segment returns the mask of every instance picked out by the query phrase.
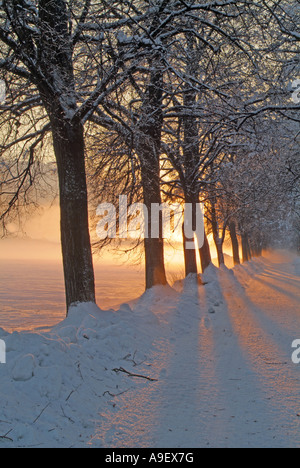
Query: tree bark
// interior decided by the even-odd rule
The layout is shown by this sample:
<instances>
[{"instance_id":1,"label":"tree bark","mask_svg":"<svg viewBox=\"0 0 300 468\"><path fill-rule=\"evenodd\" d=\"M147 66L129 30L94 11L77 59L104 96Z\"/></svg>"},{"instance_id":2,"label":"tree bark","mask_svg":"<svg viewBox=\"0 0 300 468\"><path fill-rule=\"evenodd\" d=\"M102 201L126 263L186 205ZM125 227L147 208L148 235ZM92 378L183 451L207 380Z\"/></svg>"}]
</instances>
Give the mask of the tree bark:
<instances>
[{"instance_id":1,"label":"tree bark","mask_svg":"<svg viewBox=\"0 0 300 468\"><path fill-rule=\"evenodd\" d=\"M163 117L162 110L163 88L163 75L161 69L160 59L154 58L148 62L151 70L150 81L145 94L145 99L142 106L142 113L136 137L136 149L140 161L144 203L148 211L148 237L144 240L145 255L146 290L158 285L166 285L167 281L164 262L164 244L163 233L162 216L160 213L159 226L159 238L152 237L152 212L153 204L161 205L160 174L160 153Z\"/></svg>"},{"instance_id":2,"label":"tree bark","mask_svg":"<svg viewBox=\"0 0 300 468\"><path fill-rule=\"evenodd\" d=\"M145 265L146 289L150 289L155 286L160 285L166 285L167 281L164 260L164 245L163 232L162 213L160 213L159 220L159 237L155 239L152 235L153 229L153 221L152 217L153 205L161 205L160 177L159 174L159 161L154 160L151 162L149 153L148 152L146 163L142 165L142 175L143 193L144 205L146 206L148 213L148 236L146 236L144 241L145 257Z\"/></svg>"},{"instance_id":3,"label":"tree bark","mask_svg":"<svg viewBox=\"0 0 300 468\"><path fill-rule=\"evenodd\" d=\"M72 304L77 303L95 302L95 282L89 228L88 203L85 163L84 136L82 126L59 121L55 117L51 119L54 149L57 163L58 171L60 195L61 227L61 238L66 294L67 312Z\"/></svg>"},{"instance_id":4,"label":"tree bark","mask_svg":"<svg viewBox=\"0 0 300 468\"><path fill-rule=\"evenodd\" d=\"M247 234L242 232L242 247L243 263L247 262L251 260L251 254L249 242L248 236Z\"/></svg>"},{"instance_id":5,"label":"tree bark","mask_svg":"<svg viewBox=\"0 0 300 468\"><path fill-rule=\"evenodd\" d=\"M203 274L207 268L211 265L212 261L210 249L210 247L206 233L205 232L204 239L204 244L202 248L200 248L200 256L202 272Z\"/></svg>"},{"instance_id":6,"label":"tree bark","mask_svg":"<svg viewBox=\"0 0 300 468\"><path fill-rule=\"evenodd\" d=\"M184 241L184 249L185 269L185 275L186 277L190 275L191 274L198 274L197 260L196 253L196 249L188 249L186 246L187 242L191 242L191 239L187 239L183 233Z\"/></svg>"},{"instance_id":7,"label":"tree bark","mask_svg":"<svg viewBox=\"0 0 300 468\"><path fill-rule=\"evenodd\" d=\"M218 239L215 239L215 241L217 252L219 267L225 264L225 259L223 251L223 246L222 242L219 237Z\"/></svg>"},{"instance_id":8,"label":"tree bark","mask_svg":"<svg viewBox=\"0 0 300 468\"><path fill-rule=\"evenodd\" d=\"M194 238L188 238L186 235L184 225L183 226L183 246L184 250L185 268L185 273L186 277L190 275L191 274L198 274L197 259L197 255L195 243ZM185 202L186 200L186 203L192 203L193 207L193 218L194 218L194 215L196 215L196 211L194 207L195 206L189 198L187 195ZM192 243L194 244L194 248L188 248L188 244L190 244ZM193 230L196 231L195 223L193 219L193 226Z\"/></svg>"},{"instance_id":9,"label":"tree bark","mask_svg":"<svg viewBox=\"0 0 300 468\"><path fill-rule=\"evenodd\" d=\"M183 154L185 181L184 179L185 204L192 204L192 228L195 233L196 231L196 216L197 214L196 205L199 201L199 196L197 187L195 181L195 168L196 168L199 156L199 133L198 124L193 114L196 108L197 96L195 90L191 89L190 85L185 85L185 91L183 96L184 106L186 110L183 120L184 135L182 148ZM186 276L190 274L198 274L196 244L195 246L194 237L190 239L186 237L185 231L183 233ZM193 41L189 38L190 53L193 54ZM194 248L190 249L186 249L187 243L194 243ZM195 63L191 63L189 72L193 73L194 71Z\"/></svg>"},{"instance_id":10,"label":"tree bark","mask_svg":"<svg viewBox=\"0 0 300 468\"><path fill-rule=\"evenodd\" d=\"M233 253L233 257L234 265L240 265L241 261L240 262L239 244L236 229L236 225L234 221L231 221L229 224L230 235L232 244Z\"/></svg>"},{"instance_id":11,"label":"tree bark","mask_svg":"<svg viewBox=\"0 0 300 468\"><path fill-rule=\"evenodd\" d=\"M89 230L88 201L85 165L84 131L82 124L74 116L77 109L77 103L73 65L73 43L69 28L69 19L67 4L64 0L39 0L39 20L43 33L38 44L38 72L37 85L51 124L54 149L58 171L60 198L61 224L61 238L66 294L67 312L72 304L84 302L95 302L95 286L91 244Z\"/></svg>"}]
</instances>

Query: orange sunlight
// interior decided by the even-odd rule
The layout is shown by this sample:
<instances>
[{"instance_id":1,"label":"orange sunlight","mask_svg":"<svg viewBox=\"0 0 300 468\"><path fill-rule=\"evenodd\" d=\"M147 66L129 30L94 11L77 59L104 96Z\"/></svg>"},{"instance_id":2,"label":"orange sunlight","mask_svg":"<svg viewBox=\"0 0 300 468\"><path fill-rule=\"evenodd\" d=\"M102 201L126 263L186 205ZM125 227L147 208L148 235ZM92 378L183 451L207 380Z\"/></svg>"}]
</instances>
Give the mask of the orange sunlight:
<instances>
[{"instance_id":1,"label":"orange sunlight","mask_svg":"<svg viewBox=\"0 0 300 468\"><path fill-rule=\"evenodd\" d=\"M24 234L18 234L16 226L12 224L8 226L11 236L1 241L0 246L0 257L4 260L23 260L61 262L61 249L60 242L59 221L60 217L58 205L41 207L36 213L26 219L23 224ZM180 233L173 242L165 241L165 252L166 268L170 276L174 276L178 279L184 277L184 262L182 240ZM144 266L142 260L139 266L124 255L117 254L107 246L100 255L94 255L95 266L109 266L117 268L121 267L141 272ZM232 267L232 255L230 242L226 241L224 245L225 260L228 267ZM208 235L213 261L217 266L217 254L212 235ZM197 257L199 272L201 270L199 254Z\"/></svg>"}]
</instances>

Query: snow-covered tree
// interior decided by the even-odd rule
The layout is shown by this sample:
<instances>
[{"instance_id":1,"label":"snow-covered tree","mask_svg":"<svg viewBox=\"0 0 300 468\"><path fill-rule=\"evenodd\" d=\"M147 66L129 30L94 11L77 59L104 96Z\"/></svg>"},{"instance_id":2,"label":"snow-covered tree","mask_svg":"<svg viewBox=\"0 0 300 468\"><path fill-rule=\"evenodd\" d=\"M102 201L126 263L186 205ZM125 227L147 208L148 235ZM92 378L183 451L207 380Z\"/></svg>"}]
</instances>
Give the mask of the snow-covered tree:
<instances>
[{"instance_id":1,"label":"snow-covered tree","mask_svg":"<svg viewBox=\"0 0 300 468\"><path fill-rule=\"evenodd\" d=\"M27 142L28 151L24 153L27 162L13 174L16 186L15 193L4 210L3 216L8 214L19 198L19 194L28 184L32 185L32 174L36 151L41 144L42 138L47 132L51 133L59 181L61 217L61 237L66 289L67 307L76 302L95 302L94 276L89 229L87 189L85 163L84 125L102 100L105 93L114 88L126 78L123 68L126 58L122 51L118 57L109 55L110 41L115 37L111 29L114 29L113 21L119 18L112 5L110 7L88 0L84 2L70 2L62 0L1 0L0 23L1 57L0 62L2 77L8 86L6 103L1 108L1 121L10 126L13 120L19 128L20 136L3 146L2 157L5 162L6 152L14 146L18 152L18 144ZM28 124L23 115L34 109L33 124ZM94 18L104 25L101 33L94 29Z\"/></svg>"}]
</instances>

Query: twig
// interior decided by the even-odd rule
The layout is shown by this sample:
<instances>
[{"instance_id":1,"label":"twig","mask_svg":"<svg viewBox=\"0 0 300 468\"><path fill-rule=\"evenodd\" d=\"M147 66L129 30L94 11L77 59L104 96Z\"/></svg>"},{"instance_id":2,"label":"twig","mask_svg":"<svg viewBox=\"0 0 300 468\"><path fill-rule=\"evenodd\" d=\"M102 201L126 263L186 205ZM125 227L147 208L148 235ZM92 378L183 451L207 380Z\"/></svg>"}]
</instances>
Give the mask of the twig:
<instances>
[{"instance_id":1,"label":"twig","mask_svg":"<svg viewBox=\"0 0 300 468\"><path fill-rule=\"evenodd\" d=\"M82 380L84 381L84 379L81 371L80 362L78 362L77 365L78 370Z\"/></svg>"},{"instance_id":2,"label":"twig","mask_svg":"<svg viewBox=\"0 0 300 468\"><path fill-rule=\"evenodd\" d=\"M103 394L104 397L107 394L112 397L117 397L122 395L130 391L130 389L126 390L120 393L116 394L112 394L111 392L107 391L106 390Z\"/></svg>"},{"instance_id":3,"label":"twig","mask_svg":"<svg viewBox=\"0 0 300 468\"><path fill-rule=\"evenodd\" d=\"M7 437L9 433L13 431L12 430L11 428L4 436L0 436L0 439L3 439L8 440L12 442L14 442L13 439L12 439L8 437Z\"/></svg>"},{"instance_id":4,"label":"twig","mask_svg":"<svg viewBox=\"0 0 300 468\"><path fill-rule=\"evenodd\" d=\"M33 424L35 424L44 412L50 405L50 403L47 404L47 405L41 412L33 422Z\"/></svg>"},{"instance_id":5,"label":"twig","mask_svg":"<svg viewBox=\"0 0 300 468\"><path fill-rule=\"evenodd\" d=\"M68 402L72 395L80 388L81 384L76 388L77 389L72 390L68 396L65 401Z\"/></svg>"},{"instance_id":6,"label":"twig","mask_svg":"<svg viewBox=\"0 0 300 468\"><path fill-rule=\"evenodd\" d=\"M68 401L72 395L75 391L76 390L72 390L68 397L67 397L65 401L68 402Z\"/></svg>"},{"instance_id":7,"label":"twig","mask_svg":"<svg viewBox=\"0 0 300 468\"><path fill-rule=\"evenodd\" d=\"M134 367L137 367L141 365L145 362L145 360L139 363L136 362L135 359L137 352L136 350L132 358L133 359L130 359L132 355L130 354L129 354L125 357L123 359L129 362L132 362Z\"/></svg>"},{"instance_id":8,"label":"twig","mask_svg":"<svg viewBox=\"0 0 300 468\"><path fill-rule=\"evenodd\" d=\"M142 378L148 380L152 382L156 382L158 381L157 379L149 378L149 377L138 374L134 374L128 371L121 367L118 369L113 369L113 371L117 373L121 372L126 374L131 377Z\"/></svg>"},{"instance_id":9,"label":"twig","mask_svg":"<svg viewBox=\"0 0 300 468\"><path fill-rule=\"evenodd\" d=\"M62 412L63 416L67 419L73 424L75 424L75 421L71 418L65 414L64 407L63 409L62 405L60 405L61 407Z\"/></svg>"}]
</instances>

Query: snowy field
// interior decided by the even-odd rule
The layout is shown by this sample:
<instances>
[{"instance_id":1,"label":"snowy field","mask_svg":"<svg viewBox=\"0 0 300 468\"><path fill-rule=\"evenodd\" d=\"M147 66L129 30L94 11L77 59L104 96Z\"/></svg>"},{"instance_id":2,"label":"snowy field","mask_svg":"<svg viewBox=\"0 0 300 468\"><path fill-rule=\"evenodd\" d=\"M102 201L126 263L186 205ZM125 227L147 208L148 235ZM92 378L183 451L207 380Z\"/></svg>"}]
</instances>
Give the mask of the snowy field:
<instances>
[{"instance_id":1,"label":"snowy field","mask_svg":"<svg viewBox=\"0 0 300 468\"><path fill-rule=\"evenodd\" d=\"M61 261L50 261L44 258L43 260L31 260L27 259L15 260L1 259L0 278L0 327L10 331L33 330L37 328L44 330L57 324L65 318L66 312L64 282ZM96 289L98 303L101 308L116 308L118 304L132 300L141 295L144 289L144 274L136 269L130 269L125 266L102 266L95 263Z\"/></svg>"},{"instance_id":2,"label":"snowy field","mask_svg":"<svg viewBox=\"0 0 300 468\"><path fill-rule=\"evenodd\" d=\"M130 305L122 305L118 311L102 311L91 304L74 308L67 319L47 332L16 332L9 334L1 328L0 339L5 341L7 349L7 365L0 365L0 447L149 447L153 448L232 447L300 447L300 367L292 363L292 342L300 337L300 259L284 253L275 253L231 270L210 268L204 277L205 287L197 287L188 280L174 288L155 288Z\"/></svg>"}]
</instances>

